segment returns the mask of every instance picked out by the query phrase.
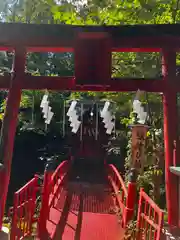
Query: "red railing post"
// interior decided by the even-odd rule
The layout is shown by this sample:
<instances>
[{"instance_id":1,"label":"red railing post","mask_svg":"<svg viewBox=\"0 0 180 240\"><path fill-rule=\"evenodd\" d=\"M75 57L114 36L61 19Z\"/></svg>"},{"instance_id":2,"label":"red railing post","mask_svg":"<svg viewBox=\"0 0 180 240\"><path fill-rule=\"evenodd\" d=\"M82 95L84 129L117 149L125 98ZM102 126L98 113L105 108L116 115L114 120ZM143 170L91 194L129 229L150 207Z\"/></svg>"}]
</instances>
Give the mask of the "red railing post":
<instances>
[{"instance_id":1,"label":"red railing post","mask_svg":"<svg viewBox=\"0 0 180 240\"><path fill-rule=\"evenodd\" d=\"M136 182L137 176L136 169L132 168L130 171L129 178L128 187L127 191L128 191L126 202L126 206L124 216L124 224L123 222L124 228L127 224L133 217L136 201L136 186L137 188Z\"/></svg>"},{"instance_id":2,"label":"red railing post","mask_svg":"<svg viewBox=\"0 0 180 240\"><path fill-rule=\"evenodd\" d=\"M38 234L40 239L46 239L47 235L46 227L46 223L48 219L49 213L49 199L51 188L51 183L52 171L49 171L47 168L44 175L44 178L42 192L42 200L40 214L38 226Z\"/></svg>"},{"instance_id":3,"label":"red railing post","mask_svg":"<svg viewBox=\"0 0 180 240\"><path fill-rule=\"evenodd\" d=\"M163 210L159 208L153 200L145 193L143 189L140 190L139 199L138 214L137 223L136 227L137 231L136 239L140 240L143 239L149 239L160 240L162 236L162 231L164 219Z\"/></svg>"},{"instance_id":4,"label":"red railing post","mask_svg":"<svg viewBox=\"0 0 180 240\"><path fill-rule=\"evenodd\" d=\"M32 199L30 205L31 203L30 208L30 216L28 226L29 230L28 228L28 234L31 235L32 233L32 227L33 223L34 215L36 208L36 201L38 186L38 175L34 175L34 186L32 194Z\"/></svg>"},{"instance_id":5,"label":"red railing post","mask_svg":"<svg viewBox=\"0 0 180 240\"><path fill-rule=\"evenodd\" d=\"M34 219L34 215L36 207L36 197L38 186L38 177L36 174L32 180L31 180L24 186L16 192L15 191L14 198L14 204L12 208L11 207L12 212L12 216L11 233L10 238L11 240L20 239L20 238L30 236L32 233L32 227Z\"/></svg>"},{"instance_id":6,"label":"red railing post","mask_svg":"<svg viewBox=\"0 0 180 240\"><path fill-rule=\"evenodd\" d=\"M16 239L17 227L17 221L18 217L17 214L18 214L17 212L18 208L17 210L18 206L18 195L16 192L14 195L14 205L12 211L13 211L12 222L11 227L11 231L10 240L14 240Z\"/></svg>"},{"instance_id":7,"label":"red railing post","mask_svg":"<svg viewBox=\"0 0 180 240\"><path fill-rule=\"evenodd\" d=\"M58 182L61 173L66 173L68 165L65 161L59 165L55 172L54 171L51 166L47 166L44 176L44 186L42 190L43 195L41 203L42 203L40 212L40 216L35 216L36 202L37 192L39 188L39 184L38 182L39 178L36 174L32 180L31 180L14 194L14 204L9 213L12 211L13 217L12 215L11 234L10 239L12 240L19 239L23 239L32 235L32 229L33 223L38 222L38 235L41 240L47 239L46 223L48 219L52 200L50 197L52 192L54 194L54 185Z\"/></svg>"}]
</instances>

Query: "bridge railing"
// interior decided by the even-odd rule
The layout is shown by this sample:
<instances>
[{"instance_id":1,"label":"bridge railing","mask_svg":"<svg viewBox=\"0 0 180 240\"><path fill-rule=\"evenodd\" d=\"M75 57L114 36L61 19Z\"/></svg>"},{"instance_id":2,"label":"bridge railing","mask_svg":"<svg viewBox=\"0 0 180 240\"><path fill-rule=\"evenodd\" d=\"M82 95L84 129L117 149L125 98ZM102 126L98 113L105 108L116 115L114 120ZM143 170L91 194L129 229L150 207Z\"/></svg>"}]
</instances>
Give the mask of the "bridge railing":
<instances>
[{"instance_id":1,"label":"bridge railing","mask_svg":"<svg viewBox=\"0 0 180 240\"><path fill-rule=\"evenodd\" d=\"M61 191L59 191L63 184L68 172L70 165L71 162L69 161L63 161L57 168L53 173L50 171L46 171L44 177L43 187L42 194L42 199L40 215L39 222L38 234L41 240L42 239L46 239L46 223L49 218L49 214L51 207L53 207L58 197L58 193L59 195Z\"/></svg>"},{"instance_id":2,"label":"bridge railing","mask_svg":"<svg viewBox=\"0 0 180 240\"><path fill-rule=\"evenodd\" d=\"M122 226L125 227L130 220L131 220L133 216L136 199L136 192L135 190L136 186L130 183L127 188L126 186L123 179L120 175L118 171L114 165L109 165L107 166L108 170L108 177L112 187L115 194L116 201L118 206L119 206L122 219Z\"/></svg>"},{"instance_id":3,"label":"bridge railing","mask_svg":"<svg viewBox=\"0 0 180 240\"><path fill-rule=\"evenodd\" d=\"M15 191L14 198L14 203L12 208L10 208L9 214L12 214L11 233L10 238L11 240L15 240L24 239L24 238L32 235L33 224L37 223L39 217L35 216L36 206L36 199L39 188L38 182L39 178L36 174L32 180L31 180L24 186L16 192Z\"/></svg>"},{"instance_id":4,"label":"bridge railing","mask_svg":"<svg viewBox=\"0 0 180 240\"><path fill-rule=\"evenodd\" d=\"M160 240L162 236L162 232L163 224L164 217L163 210L159 208L151 198L145 193L143 189L140 190L139 203L138 210L137 229L137 233L135 238L133 239L136 239L141 240L139 239L148 240L148 239L155 240Z\"/></svg>"},{"instance_id":5,"label":"bridge railing","mask_svg":"<svg viewBox=\"0 0 180 240\"><path fill-rule=\"evenodd\" d=\"M51 185L51 189L49 201L49 208L53 207L55 203L55 201L58 197L58 194L61 192L60 189L61 188L63 184L69 168L70 163L71 162L65 161L61 163L56 170L52 175L50 185Z\"/></svg>"}]
</instances>

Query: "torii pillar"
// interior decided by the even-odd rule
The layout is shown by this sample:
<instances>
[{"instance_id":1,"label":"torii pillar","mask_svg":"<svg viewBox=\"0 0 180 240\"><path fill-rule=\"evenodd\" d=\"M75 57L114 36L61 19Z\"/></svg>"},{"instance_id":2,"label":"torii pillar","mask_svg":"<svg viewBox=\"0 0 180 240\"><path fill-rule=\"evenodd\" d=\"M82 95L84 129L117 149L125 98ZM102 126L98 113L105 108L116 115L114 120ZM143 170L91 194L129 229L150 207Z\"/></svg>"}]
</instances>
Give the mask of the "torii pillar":
<instances>
[{"instance_id":1,"label":"torii pillar","mask_svg":"<svg viewBox=\"0 0 180 240\"><path fill-rule=\"evenodd\" d=\"M22 81L23 83L25 72L25 64L26 54L24 49L20 48L17 48L14 54L13 64L11 76L11 81L7 101L3 122L1 130L0 147L0 164L1 162L0 171L0 231L2 226L2 222L4 214L9 182L10 178L12 158L13 154L14 143L14 139L16 131L16 127L18 118L19 108L21 97Z\"/></svg>"},{"instance_id":2,"label":"torii pillar","mask_svg":"<svg viewBox=\"0 0 180 240\"><path fill-rule=\"evenodd\" d=\"M164 140L165 162L165 177L166 197L166 201L168 213L168 222L170 226L178 226L178 183L177 177L170 172L170 167L173 166L173 159L174 141L176 141L178 137L178 122L177 99L177 93L175 88L176 72L176 52L164 50L162 53L162 72L164 79L165 89L163 93L163 99L164 121Z\"/></svg>"}]
</instances>

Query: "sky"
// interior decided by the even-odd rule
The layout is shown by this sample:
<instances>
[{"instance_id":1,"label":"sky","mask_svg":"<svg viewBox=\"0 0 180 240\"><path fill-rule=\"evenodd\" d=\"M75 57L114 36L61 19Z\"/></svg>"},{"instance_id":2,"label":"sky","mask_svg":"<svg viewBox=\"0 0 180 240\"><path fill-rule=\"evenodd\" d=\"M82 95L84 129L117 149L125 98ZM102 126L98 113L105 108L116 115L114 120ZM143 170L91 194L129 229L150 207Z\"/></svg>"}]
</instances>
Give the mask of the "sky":
<instances>
[{"instance_id":1,"label":"sky","mask_svg":"<svg viewBox=\"0 0 180 240\"><path fill-rule=\"evenodd\" d=\"M67 0L67 2L72 3L70 2L77 3L75 4L80 6L81 5L87 4L87 0ZM20 1L18 0L5 0L10 4L8 5L12 6ZM61 3L61 0L55 0L56 3L59 4Z\"/></svg>"},{"instance_id":2,"label":"sky","mask_svg":"<svg viewBox=\"0 0 180 240\"><path fill-rule=\"evenodd\" d=\"M67 0L67 2L71 3L72 3L72 2L77 4L75 5L82 5L87 4L87 0ZM55 0L59 5L61 2L61 0Z\"/></svg>"}]
</instances>

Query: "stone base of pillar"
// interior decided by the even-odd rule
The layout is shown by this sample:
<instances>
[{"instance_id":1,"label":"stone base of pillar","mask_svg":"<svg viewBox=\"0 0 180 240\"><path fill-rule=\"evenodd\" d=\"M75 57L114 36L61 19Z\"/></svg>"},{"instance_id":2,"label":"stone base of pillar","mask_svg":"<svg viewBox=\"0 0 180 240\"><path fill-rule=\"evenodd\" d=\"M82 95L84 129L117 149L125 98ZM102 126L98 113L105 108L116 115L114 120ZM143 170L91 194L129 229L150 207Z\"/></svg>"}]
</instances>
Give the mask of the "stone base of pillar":
<instances>
[{"instance_id":1,"label":"stone base of pillar","mask_svg":"<svg viewBox=\"0 0 180 240\"><path fill-rule=\"evenodd\" d=\"M0 232L0 240L10 240L10 238L9 229L5 227L2 227L2 230Z\"/></svg>"}]
</instances>

